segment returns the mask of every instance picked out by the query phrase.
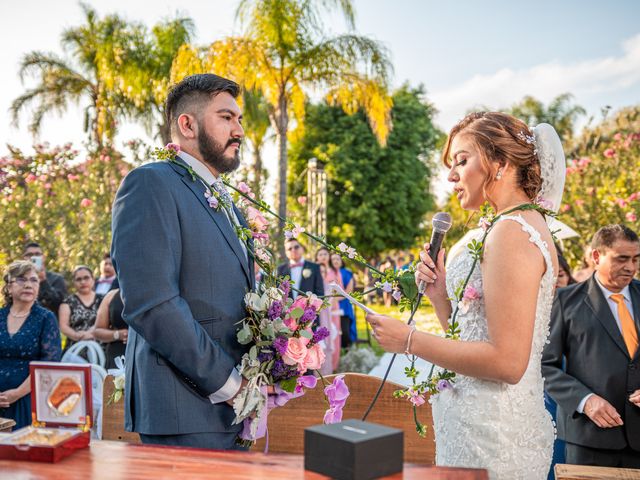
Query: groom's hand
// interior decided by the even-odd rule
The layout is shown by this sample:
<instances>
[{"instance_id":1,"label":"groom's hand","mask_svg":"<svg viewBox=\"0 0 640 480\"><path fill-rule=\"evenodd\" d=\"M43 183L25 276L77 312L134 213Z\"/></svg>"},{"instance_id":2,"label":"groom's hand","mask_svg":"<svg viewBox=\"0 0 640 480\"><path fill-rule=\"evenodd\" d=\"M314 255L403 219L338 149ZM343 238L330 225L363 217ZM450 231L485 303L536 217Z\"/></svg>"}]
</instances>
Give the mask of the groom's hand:
<instances>
[{"instance_id":1,"label":"groom's hand","mask_svg":"<svg viewBox=\"0 0 640 480\"><path fill-rule=\"evenodd\" d=\"M226 399L226 403L233 407L233 404L236 396L240 394L244 388L248 384L248 380L246 378L242 377L241 385L237 392L234 396L227 400Z\"/></svg>"},{"instance_id":2,"label":"groom's hand","mask_svg":"<svg viewBox=\"0 0 640 480\"><path fill-rule=\"evenodd\" d=\"M621 417L614 407L610 403L600 396L594 394L589 397L584 406L584 412L599 428L610 428L622 426L623 422Z\"/></svg>"}]
</instances>

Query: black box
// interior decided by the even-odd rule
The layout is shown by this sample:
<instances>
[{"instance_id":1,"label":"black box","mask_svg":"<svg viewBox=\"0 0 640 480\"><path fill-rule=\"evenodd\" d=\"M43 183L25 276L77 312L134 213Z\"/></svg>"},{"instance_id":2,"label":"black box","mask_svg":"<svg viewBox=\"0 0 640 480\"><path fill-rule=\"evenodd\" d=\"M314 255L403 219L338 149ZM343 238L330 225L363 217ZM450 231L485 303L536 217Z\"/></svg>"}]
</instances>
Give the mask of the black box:
<instances>
[{"instance_id":1,"label":"black box","mask_svg":"<svg viewBox=\"0 0 640 480\"><path fill-rule=\"evenodd\" d=\"M304 443L305 469L329 476L341 480L366 480L401 472L403 468L403 431L377 424L353 419L334 424L313 426L305 429Z\"/></svg>"}]
</instances>

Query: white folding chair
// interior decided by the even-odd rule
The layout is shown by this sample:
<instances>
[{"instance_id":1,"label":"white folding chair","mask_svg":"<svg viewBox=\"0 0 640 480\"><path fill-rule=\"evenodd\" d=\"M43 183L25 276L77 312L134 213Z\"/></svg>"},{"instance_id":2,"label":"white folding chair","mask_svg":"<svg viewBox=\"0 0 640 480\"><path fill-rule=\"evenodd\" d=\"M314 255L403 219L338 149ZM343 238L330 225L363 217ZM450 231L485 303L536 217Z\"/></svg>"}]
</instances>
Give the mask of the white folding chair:
<instances>
[{"instance_id":1,"label":"white folding chair","mask_svg":"<svg viewBox=\"0 0 640 480\"><path fill-rule=\"evenodd\" d=\"M71 346L64 354L61 361L63 362L67 361L65 357L72 355L80 355L85 349L89 363L99 365L104 369L106 365L106 358L103 350L99 343L91 340L82 340Z\"/></svg>"}]
</instances>

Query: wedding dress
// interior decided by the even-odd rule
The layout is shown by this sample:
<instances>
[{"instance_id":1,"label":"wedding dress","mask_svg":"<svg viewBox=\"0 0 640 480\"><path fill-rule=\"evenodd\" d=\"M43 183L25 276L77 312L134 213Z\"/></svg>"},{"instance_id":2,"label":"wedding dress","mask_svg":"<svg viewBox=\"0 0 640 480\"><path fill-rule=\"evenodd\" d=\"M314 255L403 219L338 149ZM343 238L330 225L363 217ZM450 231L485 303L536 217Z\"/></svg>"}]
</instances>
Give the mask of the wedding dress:
<instances>
[{"instance_id":1,"label":"wedding dress","mask_svg":"<svg viewBox=\"0 0 640 480\"><path fill-rule=\"evenodd\" d=\"M550 414L545 410L541 369L542 351L548 335L555 280L553 266L548 246L539 233L519 215L503 216L498 221L516 221L529 236L529 240L540 249L546 265L539 289L531 352L526 372L516 385L457 375L452 389L447 389L431 397L436 445L436 461L438 465L489 469L490 479L546 479L551 464L554 436L554 428ZM469 282L481 295L480 299L469 301L457 316L462 341L489 341L480 268L477 264ZM447 292L450 298L455 298L454 292L471 270L473 260L468 249L464 249L456 258L452 259L447 272ZM477 235L479 241L483 233L480 229Z\"/></svg>"}]
</instances>

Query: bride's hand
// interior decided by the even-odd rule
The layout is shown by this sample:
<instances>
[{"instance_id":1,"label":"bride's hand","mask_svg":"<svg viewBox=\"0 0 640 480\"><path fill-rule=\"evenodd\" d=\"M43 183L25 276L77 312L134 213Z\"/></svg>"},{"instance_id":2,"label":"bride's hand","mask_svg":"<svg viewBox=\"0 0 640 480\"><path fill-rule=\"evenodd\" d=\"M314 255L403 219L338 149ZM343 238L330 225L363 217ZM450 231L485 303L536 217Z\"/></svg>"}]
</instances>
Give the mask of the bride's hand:
<instances>
[{"instance_id":1,"label":"bride's hand","mask_svg":"<svg viewBox=\"0 0 640 480\"><path fill-rule=\"evenodd\" d=\"M438 303L446 301L448 297L446 289L445 252L444 248L438 252L437 261L435 265L429 254L430 243L425 243L424 248L420 253L421 262L418 263L415 276L418 287L421 281L425 281L426 286L424 294L431 300L432 304Z\"/></svg>"},{"instance_id":2,"label":"bride's hand","mask_svg":"<svg viewBox=\"0 0 640 480\"><path fill-rule=\"evenodd\" d=\"M366 319L372 328L374 336L382 348L386 351L394 353L400 353L405 351L408 337L411 328L403 322L394 318L383 315L366 314Z\"/></svg>"}]
</instances>

